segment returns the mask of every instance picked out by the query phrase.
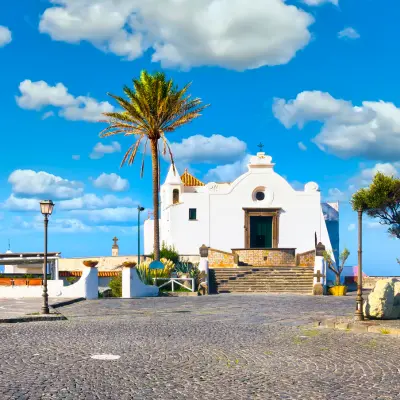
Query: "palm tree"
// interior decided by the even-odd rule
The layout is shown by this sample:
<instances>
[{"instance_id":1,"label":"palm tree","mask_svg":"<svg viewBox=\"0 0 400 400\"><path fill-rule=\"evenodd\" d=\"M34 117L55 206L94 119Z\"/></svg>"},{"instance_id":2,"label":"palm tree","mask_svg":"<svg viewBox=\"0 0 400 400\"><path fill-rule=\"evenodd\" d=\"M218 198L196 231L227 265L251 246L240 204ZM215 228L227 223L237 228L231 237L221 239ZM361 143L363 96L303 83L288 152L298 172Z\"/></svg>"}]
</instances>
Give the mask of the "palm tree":
<instances>
[{"instance_id":1,"label":"palm tree","mask_svg":"<svg viewBox=\"0 0 400 400\"><path fill-rule=\"evenodd\" d=\"M187 94L190 84L180 89L173 83L172 79L167 80L165 74L160 72L150 74L146 71L142 71L139 79L133 79L133 90L125 85L123 89L126 98L107 93L116 100L122 111L102 113L109 118L105 121L110 125L99 134L101 138L119 134L127 136L135 134L135 142L129 147L122 160L121 167L126 163L132 165L140 145L144 140L143 155L145 154L148 142L150 143L152 162L153 199L154 215L154 260L160 260L159 213L159 178L160 174L159 159L159 146L161 140L163 145L163 155L168 154L175 172L175 167L173 155L165 134L172 132L179 127L185 125L201 115L201 111L210 105L202 105L201 99L197 98L191 99L191 96ZM143 156L141 171L141 177L143 176L144 162Z\"/></svg>"}]
</instances>

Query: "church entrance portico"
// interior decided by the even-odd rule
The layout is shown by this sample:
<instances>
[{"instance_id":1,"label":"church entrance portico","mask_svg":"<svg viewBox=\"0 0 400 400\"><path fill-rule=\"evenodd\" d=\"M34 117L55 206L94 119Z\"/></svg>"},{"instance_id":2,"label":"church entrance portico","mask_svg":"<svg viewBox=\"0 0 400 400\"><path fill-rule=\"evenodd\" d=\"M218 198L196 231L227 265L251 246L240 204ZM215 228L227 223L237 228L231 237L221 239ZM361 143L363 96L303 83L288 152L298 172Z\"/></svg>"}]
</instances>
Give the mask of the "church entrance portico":
<instances>
[{"instance_id":1,"label":"church entrance portico","mask_svg":"<svg viewBox=\"0 0 400 400\"><path fill-rule=\"evenodd\" d=\"M244 240L246 249L265 249L278 248L279 240L279 214L281 210L280 208L243 208L245 216L244 227L244 232L245 236Z\"/></svg>"}]
</instances>

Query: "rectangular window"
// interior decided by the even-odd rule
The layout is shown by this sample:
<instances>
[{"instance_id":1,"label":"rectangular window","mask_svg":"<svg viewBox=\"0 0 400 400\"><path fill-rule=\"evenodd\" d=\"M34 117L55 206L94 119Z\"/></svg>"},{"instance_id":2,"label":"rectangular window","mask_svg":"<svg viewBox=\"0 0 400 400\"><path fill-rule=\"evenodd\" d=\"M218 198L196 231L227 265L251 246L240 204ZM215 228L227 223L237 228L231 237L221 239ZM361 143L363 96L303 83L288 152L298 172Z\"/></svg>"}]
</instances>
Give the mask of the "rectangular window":
<instances>
[{"instance_id":1,"label":"rectangular window","mask_svg":"<svg viewBox=\"0 0 400 400\"><path fill-rule=\"evenodd\" d=\"M193 208L190 208L189 211L189 220L197 220L197 209Z\"/></svg>"}]
</instances>

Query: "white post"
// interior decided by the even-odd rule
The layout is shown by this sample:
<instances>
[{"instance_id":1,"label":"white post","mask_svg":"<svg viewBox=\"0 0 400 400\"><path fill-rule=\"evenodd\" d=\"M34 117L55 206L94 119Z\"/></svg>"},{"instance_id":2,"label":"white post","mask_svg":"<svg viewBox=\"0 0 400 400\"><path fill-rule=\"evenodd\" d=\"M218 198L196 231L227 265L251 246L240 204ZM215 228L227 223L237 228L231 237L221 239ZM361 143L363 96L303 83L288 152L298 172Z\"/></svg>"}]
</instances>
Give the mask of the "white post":
<instances>
[{"instance_id":1,"label":"white post","mask_svg":"<svg viewBox=\"0 0 400 400\"><path fill-rule=\"evenodd\" d=\"M128 267L124 267L122 270L122 297L125 298L129 298L133 297L131 291L132 287L131 283L132 277L132 272L136 273L136 269Z\"/></svg>"},{"instance_id":2,"label":"white post","mask_svg":"<svg viewBox=\"0 0 400 400\"><path fill-rule=\"evenodd\" d=\"M59 261L57 257L54 262L55 277L54 278L55 280L59 280Z\"/></svg>"}]
</instances>

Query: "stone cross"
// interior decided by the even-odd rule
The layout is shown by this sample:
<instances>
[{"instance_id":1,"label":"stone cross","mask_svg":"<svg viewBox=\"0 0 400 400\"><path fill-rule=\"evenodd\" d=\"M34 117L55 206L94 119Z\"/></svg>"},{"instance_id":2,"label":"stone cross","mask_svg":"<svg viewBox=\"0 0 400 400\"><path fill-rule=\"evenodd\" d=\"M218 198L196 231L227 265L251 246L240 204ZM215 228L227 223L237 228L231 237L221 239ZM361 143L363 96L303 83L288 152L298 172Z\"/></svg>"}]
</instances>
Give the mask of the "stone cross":
<instances>
[{"instance_id":1,"label":"stone cross","mask_svg":"<svg viewBox=\"0 0 400 400\"><path fill-rule=\"evenodd\" d=\"M114 244L116 247L117 245L117 243L119 239L116 237L113 238Z\"/></svg>"},{"instance_id":2,"label":"stone cross","mask_svg":"<svg viewBox=\"0 0 400 400\"><path fill-rule=\"evenodd\" d=\"M263 148L264 146L261 142L256 146L259 147L261 152L263 151Z\"/></svg>"},{"instance_id":3,"label":"stone cross","mask_svg":"<svg viewBox=\"0 0 400 400\"><path fill-rule=\"evenodd\" d=\"M313 275L313 276L317 278L317 283L320 283L321 282L320 278L322 278L326 276L320 273L322 272L319 270L317 270L317 273Z\"/></svg>"}]
</instances>

